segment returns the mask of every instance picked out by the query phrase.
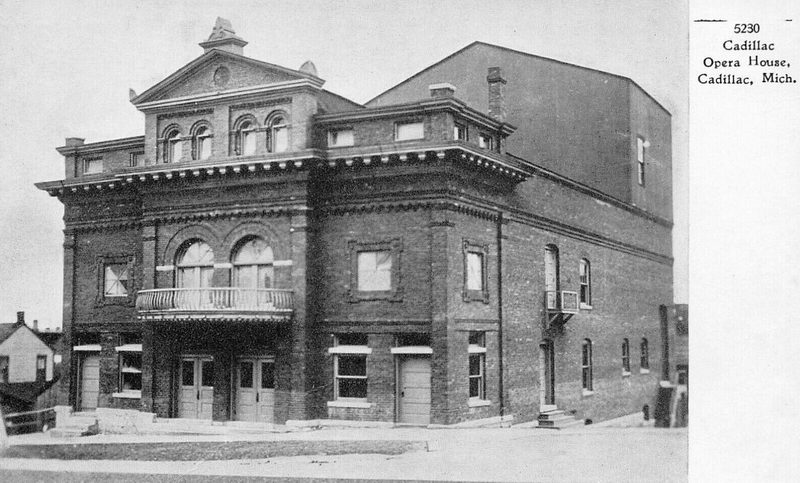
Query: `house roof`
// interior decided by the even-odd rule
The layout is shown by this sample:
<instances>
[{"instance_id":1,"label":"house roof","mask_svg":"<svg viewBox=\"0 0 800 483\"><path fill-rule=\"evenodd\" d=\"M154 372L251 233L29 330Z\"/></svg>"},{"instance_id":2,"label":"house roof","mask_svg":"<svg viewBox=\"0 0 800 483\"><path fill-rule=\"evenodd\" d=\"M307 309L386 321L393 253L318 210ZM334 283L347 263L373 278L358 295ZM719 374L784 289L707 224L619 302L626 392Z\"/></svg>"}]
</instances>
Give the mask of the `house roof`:
<instances>
[{"instance_id":1,"label":"house roof","mask_svg":"<svg viewBox=\"0 0 800 483\"><path fill-rule=\"evenodd\" d=\"M470 49L480 46L484 46L496 49L508 54L547 61L588 71L610 76L627 81L634 85L657 104L666 112L671 115L671 113L657 100L632 79L628 77L559 60L543 56L517 50L502 46L481 41L473 41L473 42L416 73L379 94L365 103L366 107L387 93L420 75L438 66Z\"/></svg>"},{"instance_id":2,"label":"house roof","mask_svg":"<svg viewBox=\"0 0 800 483\"><path fill-rule=\"evenodd\" d=\"M15 323L4 323L0 325L0 343L4 342L7 338L11 336L18 328L22 326L22 325Z\"/></svg>"}]
</instances>

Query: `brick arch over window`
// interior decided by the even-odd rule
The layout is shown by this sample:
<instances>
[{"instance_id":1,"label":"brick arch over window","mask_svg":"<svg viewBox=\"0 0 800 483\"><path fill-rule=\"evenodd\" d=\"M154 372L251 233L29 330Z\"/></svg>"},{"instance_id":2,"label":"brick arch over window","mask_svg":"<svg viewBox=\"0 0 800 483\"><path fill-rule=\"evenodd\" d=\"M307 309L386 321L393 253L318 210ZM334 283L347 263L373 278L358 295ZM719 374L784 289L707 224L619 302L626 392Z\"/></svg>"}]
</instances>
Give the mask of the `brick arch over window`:
<instances>
[{"instance_id":1,"label":"brick arch over window","mask_svg":"<svg viewBox=\"0 0 800 483\"><path fill-rule=\"evenodd\" d=\"M191 225L183 228L173 235L165 245L164 249L161 253L159 260L159 265L173 265L181 249L186 247L189 243L195 240L200 240L209 245L219 260L221 255L226 253L220 249L219 237L214 231L207 227L202 225Z\"/></svg>"},{"instance_id":2,"label":"brick arch over window","mask_svg":"<svg viewBox=\"0 0 800 483\"><path fill-rule=\"evenodd\" d=\"M165 138L169 135L176 131L182 136L183 136L183 130L179 124L175 123L171 123L164 128L161 133L161 138Z\"/></svg>"},{"instance_id":3,"label":"brick arch over window","mask_svg":"<svg viewBox=\"0 0 800 483\"><path fill-rule=\"evenodd\" d=\"M288 249L273 228L263 223L250 221L242 223L233 228L224 238L220 245L220 260L224 257L227 261L231 262L237 248L242 244L253 238L261 238L271 247L273 254L275 260L286 260L290 258L290 254Z\"/></svg>"}]
</instances>

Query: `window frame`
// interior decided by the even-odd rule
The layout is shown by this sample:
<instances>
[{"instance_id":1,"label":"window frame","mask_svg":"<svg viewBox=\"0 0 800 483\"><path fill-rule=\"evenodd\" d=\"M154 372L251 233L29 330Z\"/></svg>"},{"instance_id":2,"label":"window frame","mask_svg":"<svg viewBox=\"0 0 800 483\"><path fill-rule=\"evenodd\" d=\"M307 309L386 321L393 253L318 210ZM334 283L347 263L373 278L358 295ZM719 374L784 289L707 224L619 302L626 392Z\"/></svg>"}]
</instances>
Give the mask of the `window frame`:
<instances>
[{"instance_id":1,"label":"window frame","mask_svg":"<svg viewBox=\"0 0 800 483\"><path fill-rule=\"evenodd\" d=\"M462 141L467 142L469 139L469 135L468 127L466 124L458 122L454 122L453 139L455 141ZM462 136L458 135L462 132Z\"/></svg>"},{"instance_id":2,"label":"window frame","mask_svg":"<svg viewBox=\"0 0 800 483\"><path fill-rule=\"evenodd\" d=\"M36 382L42 382L47 380L47 362L48 358L46 354L37 354L36 359ZM40 361L44 361L42 365L43 366L40 370L39 365Z\"/></svg>"},{"instance_id":3,"label":"window frame","mask_svg":"<svg viewBox=\"0 0 800 483\"><path fill-rule=\"evenodd\" d=\"M485 132L479 132L478 139L478 148L485 149L491 151L495 151L496 141L494 136Z\"/></svg>"},{"instance_id":4,"label":"window frame","mask_svg":"<svg viewBox=\"0 0 800 483\"><path fill-rule=\"evenodd\" d=\"M351 147L355 145L355 130L351 127L344 127L340 128L333 128L328 130L327 135L327 144L329 148ZM349 144L345 144L337 142L335 142L335 137L338 141L339 134L343 132L351 132L351 139Z\"/></svg>"},{"instance_id":5,"label":"window frame","mask_svg":"<svg viewBox=\"0 0 800 483\"><path fill-rule=\"evenodd\" d=\"M410 141L425 140L425 124L424 119L415 119L411 120L396 121L394 124L394 142L405 142ZM400 138L400 132L401 126L416 125L420 125L421 129L420 135L417 137L408 137Z\"/></svg>"},{"instance_id":6,"label":"window frame","mask_svg":"<svg viewBox=\"0 0 800 483\"><path fill-rule=\"evenodd\" d=\"M333 345L327 352L333 356L333 401L346 404L350 403L361 404L367 403L369 395L369 386L368 356L372 353L372 349L370 348L367 334L339 334L333 336ZM343 375L339 373L340 361L341 357L363 359L364 371L364 375ZM340 396L340 380L361 380L365 381L364 388L364 397L354 397ZM341 338L348 336L362 336L366 338L365 344L342 344Z\"/></svg>"},{"instance_id":7,"label":"window frame","mask_svg":"<svg viewBox=\"0 0 800 483\"><path fill-rule=\"evenodd\" d=\"M470 331L468 334L468 394L470 403L487 401L486 392L486 331ZM479 374L475 375L472 374L472 362L473 358L477 358L478 362ZM478 382L478 395L472 396L472 380L477 378Z\"/></svg>"},{"instance_id":8,"label":"window frame","mask_svg":"<svg viewBox=\"0 0 800 483\"><path fill-rule=\"evenodd\" d=\"M272 153L283 153L291 151L290 126L289 115L282 111L270 113L266 123L267 141L266 139L267 152ZM286 138L286 144L285 149L278 150L276 145L277 137L277 132L284 129Z\"/></svg>"},{"instance_id":9,"label":"window frame","mask_svg":"<svg viewBox=\"0 0 800 483\"><path fill-rule=\"evenodd\" d=\"M134 334L135 335L122 336L119 341L120 345L114 348L118 354L118 392L114 393L112 397L133 398L140 398L143 385L143 366L141 336ZM138 389L126 389L125 384L132 378L135 382L137 379L135 376L126 376L126 374L138 374Z\"/></svg>"},{"instance_id":10,"label":"window frame","mask_svg":"<svg viewBox=\"0 0 800 483\"><path fill-rule=\"evenodd\" d=\"M95 301L95 306L116 305L123 305L130 306L134 305L136 293L135 258L133 255L123 254L106 254L97 257L96 263L97 281L97 295ZM106 267L113 265L127 265L127 274L128 286L126 295L106 295Z\"/></svg>"},{"instance_id":11,"label":"window frame","mask_svg":"<svg viewBox=\"0 0 800 483\"><path fill-rule=\"evenodd\" d=\"M136 151L138 152L133 152L129 153L129 167L136 167L140 165L140 160L143 161L144 159L144 154L146 154L142 151Z\"/></svg>"},{"instance_id":12,"label":"window frame","mask_svg":"<svg viewBox=\"0 0 800 483\"><path fill-rule=\"evenodd\" d=\"M582 390L582 395L590 395L594 393L593 382L593 372L592 349L592 340L588 339L583 339L581 349L581 368Z\"/></svg>"},{"instance_id":13,"label":"window frame","mask_svg":"<svg viewBox=\"0 0 800 483\"><path fill-rule=\"evenodd\" d=\"M264 238L257 236L250 236L240 241L236 246L231 255L231 275L230 286L238 288L263 289L270 289L275 287L274 255L274 251ZM271 255L264 260L256 260L255 263L246 263L238 260L244 248L248 245L258 241L263 242ZM251 286L245 286L241 284L241 274L248 270L254 272L255 287ZM263 280L258 276L263 270L270 274L270 281L269 286L261 286Z\"/></svg>"},{"instance_id":14,"label":"window frame","mask_svg":"<svg viewBox=\"0 0 800 483\"><path fill-rule=\"evenodd\" d=\"M646 154L647 142L642 136L637 136L637 176L638 184L643 187L646 185L646 173L645 169L646 159Z\"/></svg>"},{"instance_id":15,"label":"window frame","mask_svg":"<svg viewBox=\"0 0 800 483\"><path fill-rule=\"evenodd\" d=\"M213 132L211 126L204 122L195 127L192 137L192 160L201 160L199 161L210 159L213 155ZM203 157L202 152L205 146L208 146L208 157Z\"/></svg>"},{"instance_id":16,"label":"window frame","mask_svg":"<svg viewBox=\"0 0 800 483\"><path fill-rule=\"evenodd\" d=\"M468 302L477 301L485 304L489 304L488 269L488 261L489 245L471 241L463 238L462 243L463 273L463 277L462 298L464 302ZM477 290L469 288L469 254L478 254L481 258L481 289Z\"/></svg>"},{"instance_id":17,"label":"window frame","mask_svg":"<svg viewBox=\"0 0 800 483\"><path fill-rule=\"evenodd\" d=\"M582 258L579 263L579 306L583 309L592 309L592 287L591 268L591 264L588 258Z\"/></svg>"},{"instance_id":18,"label":"window frame","mask_svg":"<svg viewBox=\"0 0 800 483\"><path fill-rule=\"evenodd\" d=\"M81 169L81 174L85 176L86 175L101 174L104 170L104 164L102 156L95 156L93 157L88 157L82 158ZM95 170L90 170L89 167L91 164L99 161L99 169Z\"/></svg>"},{"instance_id":19,"label":"window frame","mask_svg":"<svg viewBox=\"0 0 800 483\"><path fill-rule=\"evenodd\" d=\"M179 129L175 128L171 128L167 133L164 138L163 163L168 164L177 163L181 161L183 157L183 139ZM176 149L179 145L180 149L180 159L175 159Z\"/></svg>"},{"instance_id":20,"label":"window frame","mask_svg":"<svg viewBox=\"0 0 800 483\"><path fill-rule=\"evenodd\" d=\"M390 239L390 240L370 242L348 241L348 247L350 271L350 284L348 290L348 297L350 302L376 301L381 300L393 302L401 302L403 297L403 289L401 285L401 257L403 246L401 238ZM358 255L362 252L373 252L375 251L390 251L392 265L390 276L390 290L358 290Z\"/></svg>"},{"instance_id":21,"label":"window frame","mask_svg":"<svg viewBox=\"0 0 800 483\"><path fill-rule=\"evenodd\" d=\"M621 349L622 351L622 376L628 376L631 374L630 355L630 344L628 338L623 338Z\"/></svg>"},{"instance_id":22,"label":"window frame","mask_svg":"<svg viewBox=\"0 0 800 483\"><path fill-rule=\"evenodd\" d=\"M640 342L640 373L646 374L650 372L649 359L649 343L647 338L643 337Z\"/></svg>"}]
</instances>

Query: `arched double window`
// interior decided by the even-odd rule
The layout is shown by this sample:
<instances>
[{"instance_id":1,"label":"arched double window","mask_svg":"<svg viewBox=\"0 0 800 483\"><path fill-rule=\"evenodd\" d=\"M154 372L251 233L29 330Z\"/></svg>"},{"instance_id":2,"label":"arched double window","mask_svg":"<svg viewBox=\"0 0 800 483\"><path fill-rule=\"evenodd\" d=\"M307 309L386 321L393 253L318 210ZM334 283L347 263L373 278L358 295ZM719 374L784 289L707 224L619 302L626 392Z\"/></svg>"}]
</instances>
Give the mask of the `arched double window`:
<instances>
[{"instance_id":1,"label":"arched double window","mask_svg":"<svg viewBox=\"0 0 800 483\"><path fill-rule=\"evenodd\" d=\"M176 265L176 284L178 288L201 288L210 287L212 283L214 256L213 252L210 246L203 241L197 240L190 244L183 250L179 254Z\"/></svg>"},{"instance_id":2,"label":"arched double window","mask_svg":"<svg viewBox=\"0 0 800 483\"><path fill-rule=\"evenodd\" d=\"M193 143L193 159L198 160L204 160L210 158L212 153L212 130L206 125L200 125L194 130L194 134L192 139Z\"/></svg>"},{"instance_id":3,"label":"arched double window","mask_svg":"<svg viewBox=\"0 0 800 483\"><path fill-rule=\"evenodd\" d=\"M164 142L163 159L164 163L173 163L181 161L182 155L182 139L180 131L177 127L168 130L164 137Z\"/></svg>"},{"instance_id":4,"label":"arched double window","mask_svg":"<svg viewBox=\"0 0 800 483\"><path fill-rule=\"evenodd\" d=\"M274 115L268 119L267 124L268 128L267 133L267 143L268 151L271 152L276 153L288 151L289 147L289 141L287 117L284 114L280 113Z\"/></svg>"},{"instance_id":5,"label":"arched double window","mask_svg":"<svg viewBox=\"0 0 800 483\"><path fill-rule=\"evenodd\" d=\"M242 155L246 156L256 154L256 138L259 127L254 119L249 115L246 117L242 118L236 123L234 136L234 151L236 155Z\"/></svg>"},{"instance_id":6,"label":"arched double window","mask_svg":"<svg viewBox=\"0 0 800 483\"><path fill-rule=\"evenodd\" d=\"M251 238L237 249L233 257L233 286L240 288L255 288L260 289L273 287L274 276L273 261L274 260L272 248L261 238Z\"/></svg>"}]
</instances>

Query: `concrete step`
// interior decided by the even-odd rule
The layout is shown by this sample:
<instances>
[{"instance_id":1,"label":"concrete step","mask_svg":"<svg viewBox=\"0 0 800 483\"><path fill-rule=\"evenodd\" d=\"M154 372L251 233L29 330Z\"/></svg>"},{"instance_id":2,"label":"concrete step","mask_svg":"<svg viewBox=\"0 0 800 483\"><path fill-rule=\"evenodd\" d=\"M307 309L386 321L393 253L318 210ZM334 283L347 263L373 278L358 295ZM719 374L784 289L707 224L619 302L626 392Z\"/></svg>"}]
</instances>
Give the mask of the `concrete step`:
<instances>
[{"instance_id":1,"label":"concrete step","mask_svg":"<svg viewBox=\"0 0 800 483\"><path fill-rule=\"evenodd\" d=\"M549 411L545 413L540 413L537 418L537 419L541 421L544 420L551 420L562 416L566 413L562 410L552 410L554 411Z\"/></svg>"}]
</instances>

